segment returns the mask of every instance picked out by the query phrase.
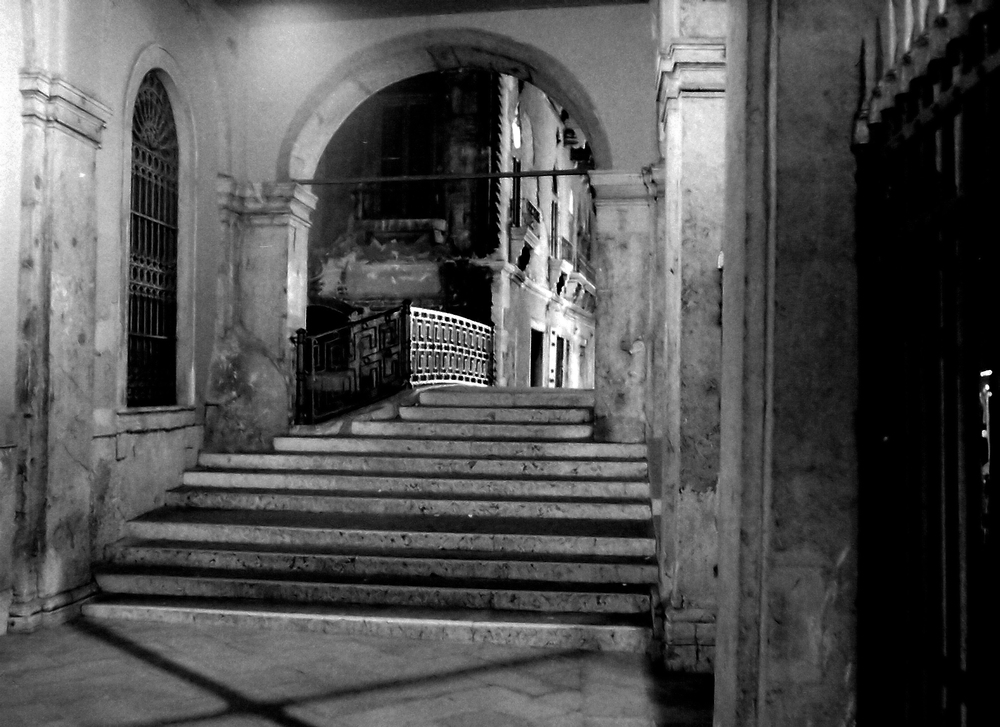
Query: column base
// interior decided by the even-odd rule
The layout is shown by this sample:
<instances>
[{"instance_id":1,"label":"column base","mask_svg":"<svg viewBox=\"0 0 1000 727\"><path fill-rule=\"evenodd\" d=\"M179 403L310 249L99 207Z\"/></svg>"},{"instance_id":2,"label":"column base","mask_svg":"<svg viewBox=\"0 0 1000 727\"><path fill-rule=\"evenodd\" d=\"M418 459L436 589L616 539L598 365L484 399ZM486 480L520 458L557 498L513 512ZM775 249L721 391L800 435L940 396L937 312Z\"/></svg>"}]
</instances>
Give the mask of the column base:
<instances>
[{"instance_id":1,"label":"column base","mask_svg":"<svg viewBox=\"0 0 1000 727\"><path fill-rule=\"evenodd\" d=\"M646 431L646 422L644 417L639 417L614 414L595 417L594 426L595 437L598 441L622 443L636 443L645 441Z\"/></svg>"},{"instance_id":2,"label":"column base","mask_svg":"<svg viewBox=\"0 0 1000 727\"><path fill-rule=\"evenodd\" d=\"M31 633L39 628L61 624L79 616L82 606L98 589L96 582L92 581L85 585L50 596L36 598L26 602L12 602L5 620L6 628L12 633ZM0 596L0 615L3 614L2 596Z\"/></svg>"}]
</instances>

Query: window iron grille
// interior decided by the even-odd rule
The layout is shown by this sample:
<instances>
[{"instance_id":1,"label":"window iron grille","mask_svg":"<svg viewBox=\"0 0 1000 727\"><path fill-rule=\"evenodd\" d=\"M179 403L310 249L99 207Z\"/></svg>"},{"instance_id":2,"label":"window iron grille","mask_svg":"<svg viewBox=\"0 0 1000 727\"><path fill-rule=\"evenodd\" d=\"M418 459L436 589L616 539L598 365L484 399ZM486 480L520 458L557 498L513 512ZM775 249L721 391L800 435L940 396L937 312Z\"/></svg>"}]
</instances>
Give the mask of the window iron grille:
<instances>
[{"instance_id":1,"label":"window iron grille","mask_svg":"<svg viewBox=\"0 0 1000 727\"><path fill-rule=\"evenodd\" d=\"M176 321L177 317L179 145L176 127L166 88L155 72L150 72L142 81L136 98L132 121L132 148L127 305L127 373L126 400L129 407L176 405Z\"/></svg>"}]
</instances>

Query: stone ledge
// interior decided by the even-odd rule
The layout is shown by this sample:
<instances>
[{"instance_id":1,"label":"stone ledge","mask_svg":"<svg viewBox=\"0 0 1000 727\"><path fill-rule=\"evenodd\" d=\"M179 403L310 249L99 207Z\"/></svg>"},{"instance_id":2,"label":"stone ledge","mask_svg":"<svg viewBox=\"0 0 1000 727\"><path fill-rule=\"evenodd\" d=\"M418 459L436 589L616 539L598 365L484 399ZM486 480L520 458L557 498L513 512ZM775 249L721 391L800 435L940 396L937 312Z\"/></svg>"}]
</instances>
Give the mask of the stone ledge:
<instances>
[{"instance_id":1,"label":"stone ledge","mask_svg":"<svg viewBox=\"0 0 1000 727\"><path fill-rule=\"evenodd\" d=\"M188 406L176 406L174 407L165 407L126 409L115 412L107 409L97 409L94 413L94 437L103 437L126 433L140 433L154 431L168 431L193 427L199 425L196 408Z\"/></svg>"},{"instance_id":2,"label":"stone ledge","mask_svg":"<svg viewBox=\"0 0 1000 727\"><path fill-rule=\"evenodd\" d=\"M101 144L102 132L112 114L112 110L84 92L63 80L40 71L26 71L21 73L20 88L22 96L22 116L26 119L36 119L47 125L52 125L84 139L99 148Z\"/></svg>"}]
</instances>

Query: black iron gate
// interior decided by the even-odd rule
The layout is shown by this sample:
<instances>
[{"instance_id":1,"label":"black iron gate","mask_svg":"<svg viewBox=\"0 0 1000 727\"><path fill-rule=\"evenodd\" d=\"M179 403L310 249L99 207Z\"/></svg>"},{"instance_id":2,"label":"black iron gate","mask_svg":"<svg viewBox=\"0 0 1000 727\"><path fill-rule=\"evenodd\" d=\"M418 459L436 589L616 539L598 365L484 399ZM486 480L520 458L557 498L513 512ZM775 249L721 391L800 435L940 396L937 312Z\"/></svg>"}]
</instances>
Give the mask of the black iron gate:
<instances>
[{"instance_id":1,"label":"black iron gate","mask_svg":"<svg viewBox=\"0 0 1000 727\"><path fill-rule=\"evenodd\" d=\"M861 323L861 406L859 424L862 445L860 518L859 657L860 711L871 724L986 725L995 697L989 690L1000 606L996 593L1000 572L995 524L996 499L990 477L990 436L991 382L1000 381L997 248L1000 242L1000 16L990 10L972 18L966 33L948 43L946 54L934 60L865 129L868 138L858 145L858 252Z\"/></svg>"}]
</instances>

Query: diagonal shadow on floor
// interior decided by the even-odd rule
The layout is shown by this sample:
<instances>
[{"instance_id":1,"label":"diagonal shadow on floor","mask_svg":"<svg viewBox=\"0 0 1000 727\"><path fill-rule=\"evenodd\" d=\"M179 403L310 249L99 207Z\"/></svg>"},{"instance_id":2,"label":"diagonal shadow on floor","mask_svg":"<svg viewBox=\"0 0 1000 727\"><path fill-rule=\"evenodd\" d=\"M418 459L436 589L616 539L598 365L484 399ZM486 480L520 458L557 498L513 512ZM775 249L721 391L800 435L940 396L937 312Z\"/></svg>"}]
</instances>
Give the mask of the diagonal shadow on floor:
<instances>
[{"instance_id":1,"label":"diagonal shadow on floor","mask_svg":"<svg viewBox=\"0 0 1000 727\"><path fill-rule=\"evenodd\" d=\"M287 712L289 708L332 699L352 697L368 693L437 682L489 672L495 670L541 663L550 660L578 655L583 652L575 650L547 651L537 656L514 659L436 673L384 681L363 686L333 690L319 694L292 699L262 700L255 699L212 678L178 663L157 652L94 622L76 621L70 627L86 635L99 640L175 677L214 695L227 703L227 707L213 712L173 719L126 723L120 727L178 727L226 717L251 716L265 719L281 727L318 727Z\"/></svg>"}]
</instances>

